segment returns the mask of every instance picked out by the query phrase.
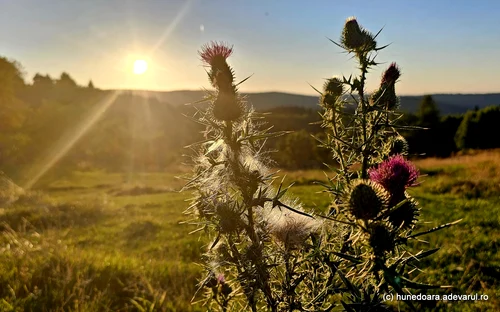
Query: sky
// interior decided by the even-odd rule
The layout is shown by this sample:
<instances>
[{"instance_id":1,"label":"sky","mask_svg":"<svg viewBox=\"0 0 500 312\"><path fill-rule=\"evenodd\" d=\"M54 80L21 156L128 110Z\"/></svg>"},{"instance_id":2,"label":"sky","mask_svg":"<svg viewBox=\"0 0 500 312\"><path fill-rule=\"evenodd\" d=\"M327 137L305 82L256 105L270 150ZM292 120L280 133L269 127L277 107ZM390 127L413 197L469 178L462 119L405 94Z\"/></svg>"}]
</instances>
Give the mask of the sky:
<instances>
[{"instance_id":1,"label":"sky","mask_svg":"<svg viewBox=\"0 0 500 312\"><path fill-rule=\"evenodd\" d=\"M384 27L377 39L380 45L392 44L378 54L377 60L384 63L369 75L367 89L376 89L382 72L392 61L401 67L403 74L397 87L398 95L414 95L444 93L488 93L499 92L500 54L500 1L463 1L459 0L405 1L267 0L172 0L166 1L110 0L0 0L0 55L18 61L22 66L28 83L37 72L59 78L62 71L68 72L81 86L92 80L95 86L104 89L177 90L200 90L210 86L198 54L201 45L211 41L224 41L234 46L234 52L228 61L235 71L238 80L254 75L239 88L246 92L276 91L305 94L316 94L310 85L321 88L326 78L358 73L355 61L327 39L338 40L346 17L355 16L361 25L374 33ZM133 64L138 58L148 61L148 70L142 75L133 75Z\"/></svg>"}]
</instances>

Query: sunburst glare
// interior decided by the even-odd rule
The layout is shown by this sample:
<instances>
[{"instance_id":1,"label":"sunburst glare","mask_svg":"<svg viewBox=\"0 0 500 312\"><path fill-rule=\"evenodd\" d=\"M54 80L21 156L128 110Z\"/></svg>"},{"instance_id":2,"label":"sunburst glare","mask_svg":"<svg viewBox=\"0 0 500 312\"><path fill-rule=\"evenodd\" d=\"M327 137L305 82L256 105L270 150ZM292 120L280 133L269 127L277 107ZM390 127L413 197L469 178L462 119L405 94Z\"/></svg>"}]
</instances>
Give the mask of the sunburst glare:
<instances>
[{"instance_id":1,"label":"sunburst glare","mask_svg":"<svg viewBox=\"0 0 500 312\"><path fill-rule=\"evenodd\" d=\"M134 61L133 70L134 74L139 75L141 75L145 73L148 69L148 64L145 60L139 59Z\"/></svg>"},{"instance_id":2,"label":"sunburst glare","mask_svg":"<svg viewBox=\"0 0 500 312\"><path fill-rule=\"evenodd\" d=\"M90 112L87 118L84 118L82 122L72 131L63 136L53 147L52 145L44 160L37 167L32 169L34 173L22 187L26 189L30 189L34 185L55 165L68 153L71 149L92 127L104 114L115 101L120 93L122 91L115 91L103 98L101 102L97 104L94 110Z\"/></svg>"}]
</instances>

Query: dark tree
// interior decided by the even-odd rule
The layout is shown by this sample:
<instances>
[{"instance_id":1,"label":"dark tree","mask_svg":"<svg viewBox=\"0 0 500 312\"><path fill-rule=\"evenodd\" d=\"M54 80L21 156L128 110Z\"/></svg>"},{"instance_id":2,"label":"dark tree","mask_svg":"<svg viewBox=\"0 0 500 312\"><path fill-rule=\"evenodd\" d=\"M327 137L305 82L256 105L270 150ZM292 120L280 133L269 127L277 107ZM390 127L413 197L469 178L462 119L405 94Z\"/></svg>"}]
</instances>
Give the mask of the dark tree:
<instances>
[{"instance_id":1,"label":"dark tree","mask_svg":"<svg viewBox=\"0 0 500 312\"><path fill-rule=\"evenodd\" d=\"M496 148L500 147L500 137L497 135L498 131L498 122L500 119L500 105L495 106L490 106L477 111L470 111L466 113L456 133L455 140L457 147L461 149L483 149Z\"/></svg>"},{"instance_id":2,"label":"dark tree","mask_svg":"<svg viewBox=\"0 0 500 312\"><path fill-rule=\"evenodd\" d=\"M427 129L425 130L420 130L415 134L416 144L414 144L413 148L417 153L424 154L427 156L436 156L439 152L440 146L442 143L439 138L440 114L437 104L430 95L425 95L419 105L417 115L418 120L417 125Z\"/></svg>"},{"instance_id":3,"label":"dark tree","mask_svg":"<svg viewBox=\"0 0 500 312\"><path fill-rule=\"evenodd\" d=\"M431 95L425 95L419 105L417 115L419 119L419 124L423 127L427 127L431 128L437 126L440 121L440 112L436 103L433 99Z\"/></svg>"},{"instance_id":4,"label":"dark tree","mask_svg":"<svg viewBox=\"0 0 500 312\"><path fill-rule=\"evenodd\" d=\"M57 83L58 86L63 87L75 88L77 87L77 83L75 81L68 73L64 72L63 72L60 77Z\"/></svg>"},{"instance_id":5,"label":"dark tree","mask_svg":"<svg viewBox=\"0 0 500 312\"><path fill-rule=\"evenodd\" d=\"M48 75L46 75L44 76L38 73L33 77L33 87L42 89L46 88L50 88L53 87L54 83L53 79Z\"/></svg>"}]
</instances>

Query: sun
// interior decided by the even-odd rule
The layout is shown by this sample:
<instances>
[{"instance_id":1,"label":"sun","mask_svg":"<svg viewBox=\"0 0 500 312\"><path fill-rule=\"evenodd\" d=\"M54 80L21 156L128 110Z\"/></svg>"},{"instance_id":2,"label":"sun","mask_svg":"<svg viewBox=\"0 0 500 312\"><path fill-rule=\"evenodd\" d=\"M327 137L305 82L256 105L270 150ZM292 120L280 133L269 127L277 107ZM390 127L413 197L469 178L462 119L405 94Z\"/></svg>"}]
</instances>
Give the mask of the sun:
<instances>
[{"instance_id":1,"label":"sun","mask_svg":"<svg viewBox=\"0 0 500 312\"><path fill-rule=\"evenodd\" d=\"M133 69L133 73L137 75L141 75L145 73L146 72L148 68L148 64L145 60L139 59L134 61Z\"/></svg>"}]
</instances>

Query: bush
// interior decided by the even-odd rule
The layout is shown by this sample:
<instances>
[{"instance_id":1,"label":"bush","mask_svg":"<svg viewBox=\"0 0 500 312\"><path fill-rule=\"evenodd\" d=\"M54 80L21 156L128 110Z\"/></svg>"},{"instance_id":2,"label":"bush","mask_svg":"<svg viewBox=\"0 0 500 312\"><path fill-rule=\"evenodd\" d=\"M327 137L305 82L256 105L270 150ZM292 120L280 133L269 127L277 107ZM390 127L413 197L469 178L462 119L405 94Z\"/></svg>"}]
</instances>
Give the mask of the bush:
<instances>
[{"instance_id":1,"label":"bush","mask_svg":"<svg viewBox=\"0 0 500 312\"><path fill-rule=\"evenodd\" d=\"M498 106L490 106L480 110L467 112L464 117L457 131L455 138L456 145L460 149L488 149L500 147L500 137L492 134L497 132L498 122L500 119L500 105Z\"/></svg>"}]
</instances>

